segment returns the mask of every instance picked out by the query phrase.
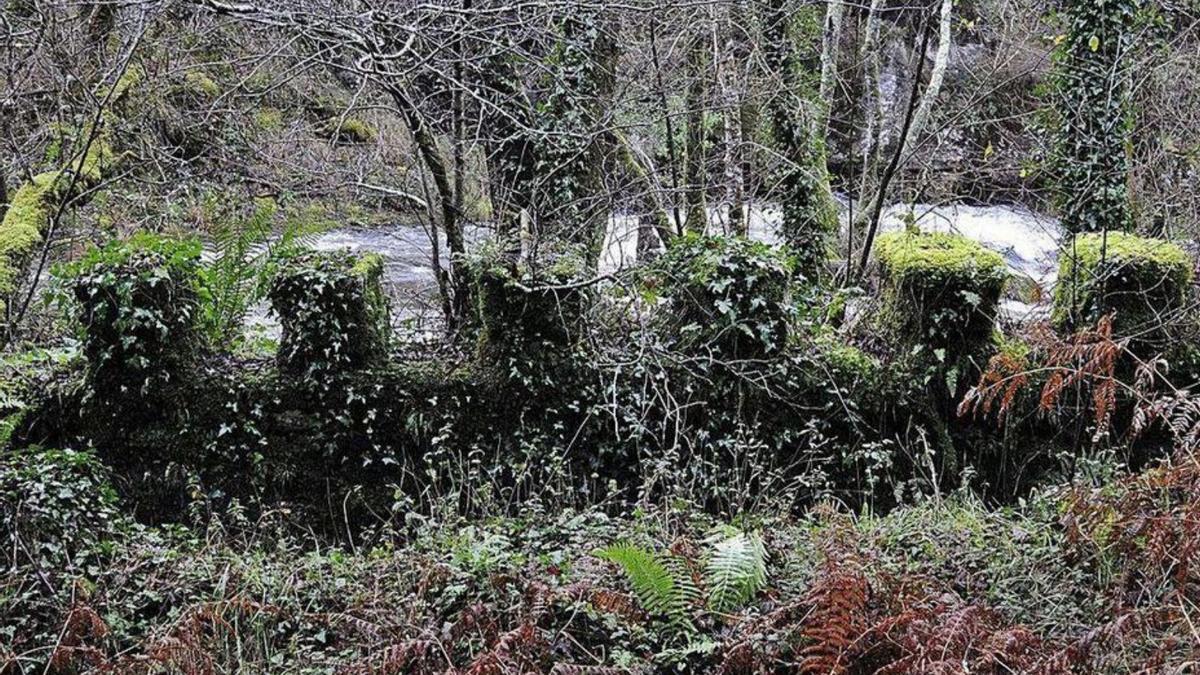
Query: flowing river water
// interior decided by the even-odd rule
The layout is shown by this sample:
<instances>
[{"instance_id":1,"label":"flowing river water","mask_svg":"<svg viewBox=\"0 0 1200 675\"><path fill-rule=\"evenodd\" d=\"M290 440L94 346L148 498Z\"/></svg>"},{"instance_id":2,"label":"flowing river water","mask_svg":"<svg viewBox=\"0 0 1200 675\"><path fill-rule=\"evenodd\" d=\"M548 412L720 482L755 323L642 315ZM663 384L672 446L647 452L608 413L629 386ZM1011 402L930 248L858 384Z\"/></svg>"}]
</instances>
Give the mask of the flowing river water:
<instances>
[{"instance_id":1,"label":"flowing river water","mask_svg":"<svg viewBox=\"0 0 1200 675\"><path fill-rule=\"evenodd\" d=\"M883 212L881 231L895 231L914 221L922 231L956 232L1002 254L1014 274L1048 289L1055 283L1060 226L1057 220L1019 206L917 205L894 205ZM374 252L384 257L384 285L392 299L397 328L410 335L433 334L437 329L436 283L432 267L432 245L429 231L420 225L398 224L365 228L345 228L326 231L312 243L319 250L347 249L355 253ZM637 218L618 214L611 217L600 263L600 273L614 273L637 264ZM777 243L778 210L768 205L751 211L749 237L769 243ZM1016 320L1039 314L1043 309L1014 299L1005 300L1003 310L1008 318ZM268 333L277 332L277 324L259 307L249 319ZM728 228L722 211L713 210L709 229L720 232ZM474 232L472 238L484 236L482 232Z\"/></svg>"}]
</instances>

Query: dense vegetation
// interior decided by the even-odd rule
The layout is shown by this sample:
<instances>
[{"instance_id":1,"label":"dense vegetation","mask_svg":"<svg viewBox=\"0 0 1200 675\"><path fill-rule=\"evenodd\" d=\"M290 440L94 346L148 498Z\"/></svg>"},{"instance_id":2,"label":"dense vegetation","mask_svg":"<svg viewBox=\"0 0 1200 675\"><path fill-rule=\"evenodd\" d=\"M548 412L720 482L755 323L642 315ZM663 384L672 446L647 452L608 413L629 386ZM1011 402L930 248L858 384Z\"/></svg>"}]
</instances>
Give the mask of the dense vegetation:
<instances>
[{"instance_id":1,"label":"dense vegetation","mask_svg":"<svg viewBox=\"0 0 1200 675\"><path fill-rule=\"evenodd\" d=\"M0 194L0 675L35 673L558 673L1186 673L1200 662L1200 301L1195 250L1200 231L1200 129L1194 116L1200 8L1116 0L927 2L489 3L9 0L3 10ZM920 215L962 201L1054 213L1046 275L1032 273L1019 242ZM367 232L420 239L401 253L329 245Z\"/></svg>"}]
</instances>

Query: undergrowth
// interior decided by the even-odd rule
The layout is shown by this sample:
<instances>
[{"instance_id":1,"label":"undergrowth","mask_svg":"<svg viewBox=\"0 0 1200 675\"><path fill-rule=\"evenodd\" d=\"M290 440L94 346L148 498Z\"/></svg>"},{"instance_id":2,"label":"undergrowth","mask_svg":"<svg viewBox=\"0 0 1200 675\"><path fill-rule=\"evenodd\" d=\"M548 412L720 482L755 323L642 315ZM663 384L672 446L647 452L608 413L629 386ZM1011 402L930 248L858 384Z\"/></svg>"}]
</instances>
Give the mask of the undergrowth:
<instances>
[{"instance_id":1,"label":"undergrowth","mask_svg":"<svg viewBox=\"0 0 1200 675\"><path fill-rule=\"evenodd\" d=\"M1198 657L1194 610L1200 598L1200 571L1194 563L1200 540L1200 461L1187 453L1149 472L1097 488L1081 486L1038 494L1020 507L994 511L965 494L933 499L885 514L851 514L826 503L800 516L744 516L731 523L712 519L683 503L607 513L599 507L557 510L531 503L511 516L464 520L452 508L422 517L401 507L355 540L339 545L313 534L279 508L251 521L237 505L216 514L198 505L189 526L144 527L115 512L110 495L98 503L80 500L78 490L105 484L88 453L45 451L4 463L0 475L6 494L26 495L5 507L0 615L21 618L0 628L2 672L215 673L628 673L632 672L851 673L1167 672ZM29 548L37 541L58 543L42 555Z\"/></svg>"}]
</instances>

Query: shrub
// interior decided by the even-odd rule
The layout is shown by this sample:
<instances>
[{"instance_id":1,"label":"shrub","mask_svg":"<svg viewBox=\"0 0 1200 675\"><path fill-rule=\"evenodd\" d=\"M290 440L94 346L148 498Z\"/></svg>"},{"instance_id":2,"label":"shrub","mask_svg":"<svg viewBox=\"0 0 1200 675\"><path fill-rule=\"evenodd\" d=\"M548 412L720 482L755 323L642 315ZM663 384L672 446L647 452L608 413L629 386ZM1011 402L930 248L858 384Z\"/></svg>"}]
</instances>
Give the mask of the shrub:
<instances>
[{"instance_id":1,"label":"shrub","mask_svg":"<svg viewBox=\"0 0 1200 675\"><path fill-rule=\"evenodd\" d=\"M64 269L72 281L72 288L84 329L83 351L88 361L88 371L95 393L103 396L134 391L144 394L153 385L170 379L194 359L200 342L194 323L198 309L198 266L201 247L197 240L174 240L143 233L125 241L115 241L101 248L92 249L80 260Z\"/></svg>"},{"instance_id":2,"label":"shrub","mask_svg":"<svg viewBox=\"0 0 1200 675\"><path fill-rule=\"evenodd\" d=\"M0 453L0 493L6 496L0 500L0 532L3 536L0 558L5 569L16 569L31 565L56 573L61 572L94 544L113 531L120 517L116 504L117 498L104 465L91 453L71 450L30 448Z\"/></svg>"},{"instance_id":3,"label":"shrub","mask_svg":"<svg viewBox=\"0 0 1200 675\"><path fill-rule=\"evenodd\" d=\"M687 236L674 243L669 251L656 265L647 286L667 297L669 305L662 314L668 334L680 348L690 351L708 351L724 357L752 359L780 353L786 345L794 313L790 289L793 267L793 260L780 249L742 238Z\"/></svg>"},{"instance_id":4,"label":"shrub","mask_svg":"<svg viewBox=\"0 0 1200 675\"><path fill-rule=\"evenodd\" d=\"M1164 316L1183 308L1193 273L1191 259L1181 247L1166 241L1117 232L1081 234L1075 237L1073 245L1063 252L1053 314L1054 324L1067 329L1093 324L1101 317L1114 312L1114 331L1119 335L1139 335L1146 340L1165 337L1160 329Z\"/></svg>"},{"instance_id":5,"label":"shrub","mask_svg":"<svg viewBox=\"0 0 1200 675\"><path fill-rule=\"evenodd\" d=\"M1000 296L1009 275L1003 257L966 238L952 234L903 232L882 235L878 240L875 251L882 278L884 305L883 330L904 344L920 344L958 354L971 352L988 343L993 333Z\"/></svg>"},{"instance_id":6,"label":"shrub","mask_svg":"<svg viewBox=\"0 0 1200 675\"><path fill-rule=\"evenodd\" d=\"M387 299L381 285L382 259L377 253L358 257L345 252L309 252L293 256L283 264L268 293L273 311L281 318L282 334L278 357L280 368L290 374L308 377L357 369L377 361L386 352L390 330L390 314Z\"/></svg>"}]
</instances>

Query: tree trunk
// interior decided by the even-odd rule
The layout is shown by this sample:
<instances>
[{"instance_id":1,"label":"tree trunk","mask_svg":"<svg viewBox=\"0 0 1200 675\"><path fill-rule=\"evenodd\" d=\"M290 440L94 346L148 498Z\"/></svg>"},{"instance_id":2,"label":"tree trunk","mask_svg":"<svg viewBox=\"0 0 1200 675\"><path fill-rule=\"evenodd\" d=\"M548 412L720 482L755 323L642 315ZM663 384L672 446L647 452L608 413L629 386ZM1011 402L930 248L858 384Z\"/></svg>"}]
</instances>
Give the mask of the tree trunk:
<instances>
[{"instance_id":1,"label":"tree trunk","mask_svg":"<svg viewBox=\"0 0 1200 675\"><path fill-rule=\"evenodd\" d=\"M421 113L398 85L390 84L385 87L396 103L417 147L419 155L433 180L440 208L442 227L445 233L450 257L448 265L449 286L452 290L451 302L454 315L446 318L452 326L463 317L470 305L470 286L462 269L465 259L465 242L456 204L456 194L451 182L451 172L441 152L436 138Z\"/></svg>"},{"instance_id":2,"label":"tree trunk","mask_svg":"<svg viewBox=\"0 0 1200 675\"><path fill-rule=\"evenodd\" d=\"M838 70L838 57L841 39L845 4L842 0L827 0L823 35L822 40L821 67L819 89L819 99L820 105L816 127L818 133L825 134L834 100L834 91Z\"/></svg>"},{"instance_id":3,"label":"tree trunk","mask_svg":"<svg viewBox=\"0 0 1200 675\"><path fill-rule=\"evenodd\" d=\"M942 0L939 21L939 41L930 75L930 81L923 94L919 105L913 116L908 134L904 140L904 146L901 155L903 161L907 161L929 121L932 111L941 90L948 65L952 41L952 15L953 0ZM918 54L918 58L925 59L925 53Z\"/></svg>"},{"instance_id":4,"label":"tree trunk","mask_svg":"<svg viewBox=\"0 0 1200 675\"><path fill-rule=\"evenodd\" d=\"M824 139L815 123L818 117L812 110L821 104L812 100L816 93L805 90L793 27L795 12L786 0L771 0L764 18L764 48L767 65L778 78L780 91L770 99L770 113L774 140L783 162L778 179L782 209L781 236L793 250L797 259L797 273L811 280L820 276L828 251L828 237L837 229L838 213L830 188L824 150Z\"/></svg>"},{"instance_id":5,"label":"tree trunk","mask_svg":"<svg viewBox=\"0 0 1200 675\"><path fill-rule=\"evenodd\" d=\"M704 128L710 71L708 67L709 43L704 26L696 29L688 53L688 69L689 81L686 99L687 103L686 170L685 203L686 207L685 230L692 232L704 233L707 223L706 192L707 184Z\"/></svg>"},{"instance_id":6,"label":"tree trunk","mask_svg":"<svg viewBox=\"0 0 1200 675\"><path fill-rule=\"evenodd\" d=\"M722 38L714 57L719 65L717 78L720 88L721 107L723 122L723 163L730 234L741 236L747 235L747 223L741 155L744 151L741 120L742 102L746 99L741 80L738 76L737 65L746 61L747 51L735 32L734 7L726 7L723 14L721 30Z\"/></svg>"},{"instance_id":7,"label":"tree trunk","mask_svg":"<svg viewBox=\"0 0 1200 675\"><path fill-rule=\"evenodd\" d=\"M682 235L684 228L677 202L681 184L679 173L680 163L680 153L677 147L674 125L666 89L662 77L662 68L657 46L657 20L653 15L650 19L649 36L651 57L655 73L656 86L665 127L672 195L670 200L671 204L670 212L674 221L676 234Z\"/></svg>"}]
</instances>

